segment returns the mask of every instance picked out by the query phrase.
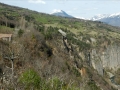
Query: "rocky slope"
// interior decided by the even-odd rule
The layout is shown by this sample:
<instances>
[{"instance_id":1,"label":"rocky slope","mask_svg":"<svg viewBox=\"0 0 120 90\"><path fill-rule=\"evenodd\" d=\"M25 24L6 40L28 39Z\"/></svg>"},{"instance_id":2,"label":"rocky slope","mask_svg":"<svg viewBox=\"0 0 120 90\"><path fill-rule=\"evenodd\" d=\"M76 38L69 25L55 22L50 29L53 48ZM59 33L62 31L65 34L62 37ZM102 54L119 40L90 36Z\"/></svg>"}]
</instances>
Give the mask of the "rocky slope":
<instances>
[{"instance_id":1,"label":"rocky slope","mask_svg":"<svg viewBox=\"0 0 120 90\"><path fill-rule=\"evenodd\" d=\"M9 89L13 89L22 90L27 89L27 90L31 89L52 90L80 90L78 89L85 90L115 90L115 86L110 84L110 77L107 72L111 73L117 77L119 77L119 52L120 32L120 28L111 26L100 22L96 22L78 19L70 18L58 17L51 15L40 13L22 8L15 7L3 4L0 4L1 8L0 9L0 25L1 23L0 29L0 33L12 33L13 37L12 42L7 42L3 40L0 41L0 76L1 80L0 84L0 88ZM12 74L11 58L12 60L15 55L14 66L14 73ZM4 17L6 19L1 19ZM116 82L119 84L119 81ZM10 57L8 58L5 57Z\"/></svg>"}]
</instances>

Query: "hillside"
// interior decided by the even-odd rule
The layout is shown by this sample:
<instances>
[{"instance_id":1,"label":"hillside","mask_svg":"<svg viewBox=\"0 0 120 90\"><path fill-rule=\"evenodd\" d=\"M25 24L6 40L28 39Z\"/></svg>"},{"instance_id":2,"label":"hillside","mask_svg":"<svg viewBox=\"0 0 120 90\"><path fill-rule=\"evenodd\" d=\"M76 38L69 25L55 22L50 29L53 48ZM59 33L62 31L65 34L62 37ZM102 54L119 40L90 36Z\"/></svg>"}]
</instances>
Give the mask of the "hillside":
<instances>
[{"instance_id":1,"label":"hillside","mask_svg":"<svg viewBox=\"0 0 120 90\"><path fill-rule=\"evenodd\" d=\"M0 79L1 77L0 85L0 89L11 90L42 90L115 90L119 88L118 86L120 83L120 68L119 52L120 50L119 46L120 38L120 28L108 25L101 22L78 19L73 18L69 18L59 17L30 10L22 8L7 5L0 3L0 33L5 34L13 34L11 42L0 40ZM111 79L110 73L112 73L115 77Z\"/></svg>"}]
</instances>

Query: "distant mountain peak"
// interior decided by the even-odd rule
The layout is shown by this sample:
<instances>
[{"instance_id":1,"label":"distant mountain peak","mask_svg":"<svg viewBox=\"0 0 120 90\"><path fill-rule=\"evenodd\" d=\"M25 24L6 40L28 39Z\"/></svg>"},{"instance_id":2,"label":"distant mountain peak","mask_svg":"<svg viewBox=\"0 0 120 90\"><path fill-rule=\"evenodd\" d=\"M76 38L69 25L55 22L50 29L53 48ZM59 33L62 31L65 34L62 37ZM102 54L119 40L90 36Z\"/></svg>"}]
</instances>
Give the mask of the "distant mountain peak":
<instances>
[{"instance_id":1,"label":"distant mountain peak","mask_svg":"<svg viewBox=\"0 0 120 90\"><path fill-rule=\"evenodd\" d=\"M52 15L59 16L63 17L74 18L73 16L67 14L65 11L61 10L56 10L56 9L50 14Z\"/></svg>"},{"instance_id":2,"label":"distant mountain peak","mask_svg":"<svg viewBox=\"0 0 120 90\"><path fill-rule=\"evenodd\" d=\"M115 13L110 15L109 17L111 17L120 16L120 11L119 13Z\"/></svg>"},{"instance_id":3,"label":"distant mountain peak","mask_svg":"<svg viewBox=\"0 0 120 90\"><path fill-rule=\"evenodd\" d=\"M99 21L104 22L108 24L113 26L117 26L120 27L120 11L119 13L109 14L100 14L95 16L90 19L94 21Z\"/></svg>"},{"instance_id":4,"label":"distant mountain peak","mask_svg":"<svg viewBox=\"0 0 120 90\"><path fill-rule=\"evenodd\" d=\"M99 20L103 18L105 18L109 16L109 14L100 14L96 15L90 19L94 21Z\"/></svg>"},{"instance_id":5,"label":"distant mountain peak","mask_svg":"<svg viewBox=\"0 0 120 90\"><path fill-rule=\"evenodd\" d=\"M63 13L65 11L61 10L55 10L57 9L53 10L54 11L50 14L59 13Z\"/></svg>"},{"instance_id":6,"label":"distant mountain peak","mask_svg":"<svg viewBox=\"0 0 120 90\"><path fill-rule=\"evenodd\" d=\"M105 18L113 18L117 16L120 16L120 11L119 13L109 14L101 14L95 15L95 16L91 18L91 20L96 21L98 21Z\"/></svg>"}]
</instances>

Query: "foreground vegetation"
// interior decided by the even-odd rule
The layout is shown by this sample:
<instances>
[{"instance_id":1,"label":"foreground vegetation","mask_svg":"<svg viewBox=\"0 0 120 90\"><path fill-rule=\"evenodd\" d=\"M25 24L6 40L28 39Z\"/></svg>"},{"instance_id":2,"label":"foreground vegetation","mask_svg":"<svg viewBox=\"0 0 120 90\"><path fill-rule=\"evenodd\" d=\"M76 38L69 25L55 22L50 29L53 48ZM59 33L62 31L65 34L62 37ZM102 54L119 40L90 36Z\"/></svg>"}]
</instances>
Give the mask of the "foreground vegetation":
<instances>
[{"instance_id":1,"label":"foreground vegetation","mask_svg":"<svg viewBox=\"0 0 120 90\"><path fill-rule=\"evenodd\" d=\"M0 88L8 89L28 90L100 90L101 88L105 90L114 90L104 79L103 77L99 76L97 72L93 68L89 66L88 59L88 54L92 48L96 48L100 53L100 48L105 48L109 45L115 42L119 43L120 37L120 28L107 25L101 22L95 22L89 21L73 18L68 18L58 17L42 13L40 13L22 8L10 6L4 4L0 4L0 15L1 13L0 20L0 33L12 33L13 35L12 42L8 42L1 40L0 43L1 47L0 56L0 78L7 78L4 80L2 79ZM72 60L63 43L63 39L62 35L57 31L61 28L67 35L67 41L72 47L72 51L71 55L73 56ZM4 57L9 57L12 55L16 56L14 63L14 75L11 80L11 62ZM86 70L84 75L82 75L79 70L83 68Z\"/></svg>"}]
</instances>

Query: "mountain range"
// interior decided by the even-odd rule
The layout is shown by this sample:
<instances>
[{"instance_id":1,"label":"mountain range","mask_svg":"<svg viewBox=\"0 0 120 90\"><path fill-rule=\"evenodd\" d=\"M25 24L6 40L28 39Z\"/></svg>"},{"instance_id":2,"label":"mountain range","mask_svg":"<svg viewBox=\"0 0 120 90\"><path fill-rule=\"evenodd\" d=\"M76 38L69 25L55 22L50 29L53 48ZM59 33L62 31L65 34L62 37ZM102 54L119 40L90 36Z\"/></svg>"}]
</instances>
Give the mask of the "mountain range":
<instances>
[{"instance_id":1,"label":"mountain range","mask_svg":"<svg viewBox=\"0 0 120 90\"><path fill-rule=\"evenodd\" d=\"M113 14L100 14L95 16L88 20L96 21L100 21L113 26L117 26L120 27L120 13L117 13ZM76 18L68 14L64 11L63 10L59 10L54 12L50 15L60 16L63 17L74 18ZM84 18L79 18L82 19L86 19Z\"/></svg>"},{"instance_id":2,"label":"mountain range","mask_svg":"<svg viewBox=\"0 0 120 90\"><path fill-rule=\"evenodd\" d=\"M96 21L100 21L113 26L117 26L120 27L120 13L115 13L117 14L107 14L97 15L91 18L91 20Z\"/></svg>"}]
</instances>

